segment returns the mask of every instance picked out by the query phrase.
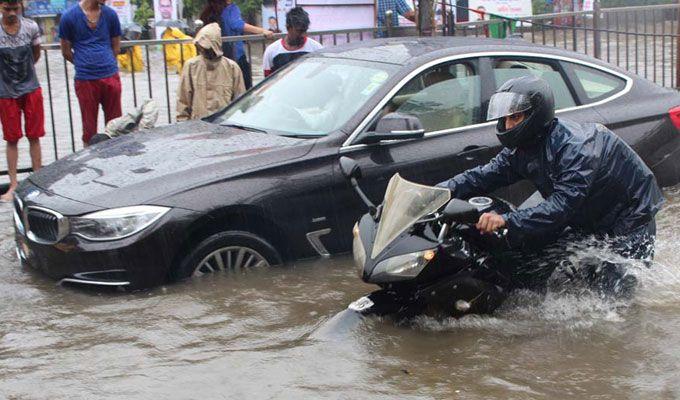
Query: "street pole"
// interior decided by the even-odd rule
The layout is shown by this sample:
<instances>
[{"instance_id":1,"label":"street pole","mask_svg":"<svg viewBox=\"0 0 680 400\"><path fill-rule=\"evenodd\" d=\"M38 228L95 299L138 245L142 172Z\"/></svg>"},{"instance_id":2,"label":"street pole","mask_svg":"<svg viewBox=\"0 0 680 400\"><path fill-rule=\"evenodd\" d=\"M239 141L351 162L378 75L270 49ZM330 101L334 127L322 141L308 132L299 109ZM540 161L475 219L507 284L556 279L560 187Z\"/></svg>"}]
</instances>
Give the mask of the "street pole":
<instances>
[{"instance_id":1,"label":"street pole","mask_svg":"<svg viewBox=\"0 0 680 400\"><path fill-rule=\"evenodd\" d=\"M392 37L393 33L392 24L392 19L393 11L391 10L386 10L385 13L385 20L386 36L388 37Z\"/></svg>"},{"instance_id":2,"label":"street pole","mask_svg":"<svg viewBox=\"0 0 680 400\"><path fill-rule=\"evenodd\" d=\"M601 34L599 28L600 24L599 22L601 14L600 7L600 0L595 0L593 4L593 30L594 52L594 57L600 59L601 57Z\"/></svg>"},{"instance_id":3,"label":"street pole","mask_svg":"<svg viewBox=\"0 0 680 400\"><path fill-rule=\"evenodd\" d=\"M677 27L677 31L678 35L676 39L676 50L675 54L676 60L676 80L675 89L680 88L680 10L677 10L676 12L678 20ZM679 5L680 4L680 0L678 0Z\"/></svg>"}]
</instances>

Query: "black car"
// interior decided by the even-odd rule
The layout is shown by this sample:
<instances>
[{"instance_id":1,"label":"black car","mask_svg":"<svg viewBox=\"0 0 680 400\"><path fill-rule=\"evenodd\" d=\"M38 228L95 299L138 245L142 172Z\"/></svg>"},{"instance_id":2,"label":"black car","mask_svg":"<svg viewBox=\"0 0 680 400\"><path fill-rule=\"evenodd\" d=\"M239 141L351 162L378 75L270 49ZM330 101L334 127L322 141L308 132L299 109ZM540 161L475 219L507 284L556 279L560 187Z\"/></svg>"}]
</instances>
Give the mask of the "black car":
<instances>
[{"instance_id":1,"label":"black car","mask_svg":"<svg viewBox=\"0 0 680 400\"><path fill-rule=\"evenodd\" d=\"M680 95L600 61L579 54L515 40L494 40L471 38L404 38L379 40L330 48L307 56L274 74L222 111L202 121L185 122L113 139L60 160L27 178L16 191L15 214L17 253L22 261L56 279L87 284L146 286L223 269L240 269L279 264L287 261L348 251L352 241L351 227L365 209L338 168L338 158L347 154L361 165L369 198L379 203L389 179L397 170L405 179L426 184L435 184L473 166L485 163L500 150L493 123L484 121L489 97L505 80L530 73L549 81L556 95L558 117L605 124L631 145L652 169L661 185L676 185L680 176ZM516 203L534 191L530 184L523 182L494 193Z\"/></svg>"}]
</instances>

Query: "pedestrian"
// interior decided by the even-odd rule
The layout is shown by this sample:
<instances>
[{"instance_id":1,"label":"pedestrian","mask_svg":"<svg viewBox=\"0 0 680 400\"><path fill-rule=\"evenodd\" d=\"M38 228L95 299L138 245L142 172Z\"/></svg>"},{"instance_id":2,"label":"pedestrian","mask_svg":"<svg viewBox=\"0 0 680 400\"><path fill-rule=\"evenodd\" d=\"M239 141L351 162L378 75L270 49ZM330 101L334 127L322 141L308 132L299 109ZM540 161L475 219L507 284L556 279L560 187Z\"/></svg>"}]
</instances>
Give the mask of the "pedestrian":
<instances>
[{"instance_id":1,"label":"pedestrian","mask_svg":"<svg viewBox=\"0 0 680 400\"><path fill-rule=\"evenodd\" d=\"M221 27L221 32L225 32L225 28L223 24L222 13L227 4L225 0L208 0L199 17L204 27L211 23L216 23ZM233 42L222 42L222 51L224 56L230 58L235 61L234 56Z\"/></svg>"},{"instance_id":2,"label":"pedestrian","mask_svg":"<svg viewBox=\"0 0 680 400\"><path fill-rule=\"evenodd\" d=\"M218 23L212 23L203 27L198 33L194 41L199 55L187 61L182 72L177 94L177 120L200 119L222 109L246 90L242 73L237 63L223 56L221 45L221 31Z\"/></svg>"},{"instance_id":3,"label":"pedestrian","mask_svg":"<svg viewBox=\"0 0 680 400\"><path fill-rule=\"evenodd\" d=\"M377 18L378 31L377 36L382 37L386 36L385 30L387 25L386 18L386 11L390 10L392 12L391 19L391 26L396 28L399 24L398 16L400 15L409 20L415 23L415 13L408 5L405 0L378 0L377 7L378 7Z\"/></svg>"},{"instance_id":4,"label":"pedestrian","mask_svg":"<svg viewBox=\"0 0 680 400\"><path fill-rule=\"evenodd\" d=\"M65 11L59 25L59 33L63 58L75 65L75 91L80 105L83 130L82 143L87 146L91 137L97 133L97 122L100 103L107 122L122 115L121 104L121 85L116 58L120 52L121 30L120 23L114 10L104 4L106 0L82 0Z\"/></svg>"},{"instance_id":5,"label":"pedestrian","mask_svg":"<svg viewBox=\"0 0 680 400\"><path fill-rule=\"evenodd\" d=\"M266 77L290 62L306 54L317 50L324 47L318 42L306 36L310 23L308 13L301 7L295 7L286 14L286 26L287 32L284 38L269 45L265 50L263 60L264 76Z\"/></svg>"},{"instance_id":6,"label":"pedestrian","mask_svg":"<svg viewBox=\"0 0 680 400\"><path fill-rule=\"evenodd\" d=\"M185 63L190 59L196 56L197 53L194 45L189 42L179 44L175 44L163 45L166 59L166 65L180 74ZM176 27L166 27L166 28L160 37L164 40L187 39L192 39L192 37Z\"/></svg>"},{"instance_id":7,"label":"pedestrian","mask_svg":"<svg viewBox=\"0 0 680 400\"><path fill-rule=\"evenodd\" d=\"M29 143L29 150L33 171L41 169L41 151L39 139L45 134L44 123L43 97L34 66L40 56L40 32L37 24L33 21L22 17L22 0L0 0L0 24L2 28L0 32L0 122L2 123L3 137L6 142L6 154L10 183L8 191L0 197L3 202L12 201L14 192L17 185L18 141L22 137L21 116L22 111L24 116L24 130Z\"/></svg>"},{"instance_id":8,"label":"pedestrian","mask_svg":"<svg viewBox=\"0 0 680 400\"><path fill-rule=\"evenodd\" d=\"M271 38L274 34L272 31L246 23L243 21L239 7L230 0L226 0L226 6L222 11L222 27L224 36L238 36L246 34L259 34L263 35L267 38ZM225 54L225 56L232 59L237 62L240 67L243 74L246 89L252 88L252 77L250 64L245 53L243 41L234 42L233 54Z\"/></svg>"}]
</instances>

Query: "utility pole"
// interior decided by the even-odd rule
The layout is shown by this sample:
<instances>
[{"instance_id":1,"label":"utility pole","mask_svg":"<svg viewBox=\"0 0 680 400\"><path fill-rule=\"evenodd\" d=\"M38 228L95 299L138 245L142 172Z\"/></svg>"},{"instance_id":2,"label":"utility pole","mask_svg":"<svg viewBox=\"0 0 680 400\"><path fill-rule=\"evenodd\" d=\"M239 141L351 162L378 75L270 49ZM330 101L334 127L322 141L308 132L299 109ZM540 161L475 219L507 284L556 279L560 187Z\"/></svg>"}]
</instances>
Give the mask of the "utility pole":
<instances>
[{"instance_id":1,"label":"utility pole","mask_svg":"<svg viewBox=\"0 0 680 400\"><path fill-rule=\"evenodd\" d=\"M676 40L677 41L676 46L677 46L677 50L675 54L676 60L676 89L680 87L680 52L680 38L680 13L678 13L678 25L677 23L678 36ZM680 4L680 0L678 0L679 5Z\"/></svg>"},{"instance_id":2,"label":"utility pole","mask_svg":"<svg viewBox=\"0 0 680 400\"><path fill-rule=\"evenodd\" d=\"M601 43L600 20L601 16L600 1L598 0L594 0L593 7L593 32L594 54L595 58L601 59Z\"/></svg>"}]
</instances>

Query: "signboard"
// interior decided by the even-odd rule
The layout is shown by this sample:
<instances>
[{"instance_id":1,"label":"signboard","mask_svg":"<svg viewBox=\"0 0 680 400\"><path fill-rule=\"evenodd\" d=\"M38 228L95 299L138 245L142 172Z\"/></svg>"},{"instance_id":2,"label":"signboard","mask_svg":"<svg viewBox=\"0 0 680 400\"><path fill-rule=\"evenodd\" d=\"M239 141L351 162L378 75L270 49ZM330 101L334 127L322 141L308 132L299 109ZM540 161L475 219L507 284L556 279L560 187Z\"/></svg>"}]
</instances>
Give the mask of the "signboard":
<instances>
[{"instance_id":1,"label":"signboard","mask_svg":"<svg viewBox=\"0 0 680 400\"><path fill-rule=\"evenodd\" d=\"M296 6L302 6L309 15L310 21L310 31L321 31L360 28L368 28L374 26L374 0L278 0L276 11L272 2L266 2L262 7L263 26L268 29L274 31L286 32L285 21L286 13Z\"/></svg>"},{"instance_id":2,"label":"signboard","mask_svg":"<svg viewBox=\"0 0 680 400\"><path fill-rule=\"evenodd\" d=\"M594 8L593 7L594 1L592 0L583 0L583 5L582 10L585 11L593 11Z\"/></svg>"},{"instance_id":3,"label":"signboard","mask_svg":"<svg viewBox=\"0 0 680 400\"><path fill-rule=\"evenodd\" d=\"M265 2L261 8L262 14L263 27L274 32L286 32L285 21L285 16L288 11L296 6L295 0L280 0L275 3L269 2ZM276 4L276 9L274 8L274 4Z\"/></svg>"},{"instance_id":4,"label":"signboard","mask_svg":"<svg viewBox=\"0 0 680 400\"><path fill-rule=\"evenodd\" d=\"M469 8L508 17L519 17L532 15L532 4L531 0L469 0ZM476 21L482 18L479 13L471 12L470 11L469 16L470 21Z\"/></svg>"},{"instance_id":5,"label":"signboard","mask_svg":"<svg viewBox=\"0 0 680 400\"><path fill-rule=\"evenodd\" d=\"M44 16L51 15L55 15L56 13L49 1L50 0L33 0L28 3L24 11L24 14L29 17Z\"/></svg>"},{"instance_id":6,"label":"signboard","mask_svg":"<svg viewBox=\"0 0 680 400\"><path fill-rule=\"evenodd\" d=\"M118 16L121 26L127 26L133 22L133 18L132 7L129 0L107 0L106 5L110 7L115 11Z\"/></svg>"},{"instance_id":7,"label":"signboard","mask_svg":"<svg viewBox=\"0 0 680 400\"><path fill-rule=\"evenodd\" d=\"M157 22L164 20L177 20L178 18L177 0L154 0L154 20ZM166 28L161 26L155 28L157 39L160 39L163 32Z\"/></svg>"}]
</instances>

